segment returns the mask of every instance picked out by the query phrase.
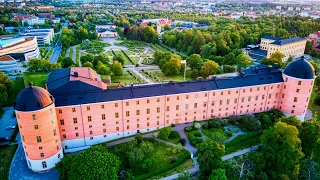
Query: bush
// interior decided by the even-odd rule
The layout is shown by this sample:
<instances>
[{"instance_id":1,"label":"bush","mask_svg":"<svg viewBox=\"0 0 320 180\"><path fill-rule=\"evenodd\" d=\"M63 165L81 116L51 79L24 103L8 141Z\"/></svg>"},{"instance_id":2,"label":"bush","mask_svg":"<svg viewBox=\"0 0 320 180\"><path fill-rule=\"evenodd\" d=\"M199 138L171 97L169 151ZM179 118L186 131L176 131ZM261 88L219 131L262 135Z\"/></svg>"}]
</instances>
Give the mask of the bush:
<instances>
[{"instance_id":1,"label":"bush","mask_svg":"<svg viewBox=\"0 0 320 180\"><path fill-rule=\"evenodd\" d=\"M148 159L144 160L143 164L141 166L142 170L145 171L150 172L153 165L153 163L152 159Z\"/></svg>"},{"instance_id":2,"label":"bush","mask_svg":"<svg viewBox=\"0 0 320 180\"><path fill-rule=\"evenodd\" d=\"M185 132L191 132L193 129L193 127L191 126L186 126L184 129Z\"/></svg>"},{"instance_id":3,"label":"bush","mask_svg":"<svg viewBox=\"0 0 320 180\"><path fill-rule=\"evenodd\" d=\"M219 121L222 123L220 123L221 127L224 127L228 125L228 121L224 119Z\"/></svg>"},{"instance_id":4,"label":"bush","mask_svg":"<svg viewBox=\"0 0 320 180\"><path fill-rule=\"evenodd\" d=\"M200 123L196 122L195 121L193 125L194 129L200 129L201 127Z\"/></svg>"},{"instance_id":5,"label":"bush","mask_svg":"<svg viewBox=\"0 0 320 180\"><path fill-rule=\"evenodd\" d=\"M179 138L180 136L179 132L177 131L171 131L169 137L169 138L174 139L175 138Z\"/></svg>"},{"instance_id":6,"label":"bush","mask_svg":"<svg viewBox=\"0 0 320 180\"><path fill-rule=\"evenodd\" d=\"M231 116L228 118L228 122L233 125L236 125L237 124L239 119L240 119L240 116Z\"/></svg>"},{"instance_id":7,"label":"bush","mask_svg":"<svg viewBox=\"0 0 320 180\"><path fill-rule=\"evenodd\" d=\"M244 115L246 116L241 116L241 118L239 120L239 124L240 128L244 131L248 131L250 132L258 130L260 127L261 129L261 125L260 121L259 121L252 115Z\"/></svg>"},{"instance_id":8,"label":"bush","mask_svg":"<svg viewBox=\"0 0 320 180\"><path fill-rule=\"evenodd\" d=\"M135 137L135 139L139 145L140 144L143 142L143 137L141 133L137 133Z\"/></svg>"},{"instance_id":9,"label":"bush","mask_svg":"<svg viewBox=\"0 0 320 180\"><path fill-rule=\"evenodd\" d=\"M314 104L320 106L320 93L317 93L317 94L314 100Z\"/></svg>"},{"instance_id":10,"label":"bush","mask_svg":"<svg viewBox=\"0 0 320 180\"><path fill-rule=\"evenodd\" d=\"M203 130L204 129L208 129L209 128L208 124L203 124L205 125L202 125Z\"/></svg>"},{"instance_id":11,"label":"bush","mask_svg":"<svg viewBox=\"0 0 320 180\"><path fill-rule=\"evenodd\" d=\"M211 119L208 123L208 127L211 128L221 128L221 126L219 122L217 121L219 120L214 119L212 121Z\"/></svg>"},{"instance_id":12,"label":"bush","mask_svg":"<svg viewBox=\"0 0 320 180\"><path fill-rule=\"evenodd\" d=\"M191 143L193 146L197 146L196 145L201 143L205 141L201 138L193 138L191 139Z\"/></svg>"},{"instance_id":13,"label":"bush","mask_svg":"<svg viewBox=\"0 0 320 180\"><path fill-rule=\"evenodd\" d=\"M193 134L195 137L202 137L202 133L199 131L194 131Z\"/></svg>"},{"instance_id":14,"label":"bush","mask_svg":"<svg viewBox=\"0 0 320 180\"><path fill-rule=\"evenodd\" d=\"M170 134L172 130L172 128L170 127L165 127L161 129L158 136L160 139L167 140L168 139Z\"/></svg>"},{"instance_id":15,"label":"bush","mask_svg":"<svg viewBox=\"0 0 320 180\"><path fill-rule=\"evenodd\" d=\"M228 131L226 132L227 136L231 137L233 134L232 132Z\"/></svg>"},{"instance_id":16,"label":"bush","mask_svg":"<svg viewBox=\"0 0 320 180\"><path fill-rule=\"evenodd\" d=\"M180 140L181 145L184 146L186 145L186 139L182 138Z\"/></svg>"}]
</instances>

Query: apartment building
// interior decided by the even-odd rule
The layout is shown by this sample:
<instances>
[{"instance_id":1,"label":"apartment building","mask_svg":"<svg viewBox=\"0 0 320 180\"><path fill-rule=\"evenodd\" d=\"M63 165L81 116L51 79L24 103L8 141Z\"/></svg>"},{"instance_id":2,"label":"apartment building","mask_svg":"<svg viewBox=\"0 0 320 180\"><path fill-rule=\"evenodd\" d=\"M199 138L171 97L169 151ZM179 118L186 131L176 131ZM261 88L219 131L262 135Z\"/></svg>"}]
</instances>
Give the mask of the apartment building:
<instances>
[{"instance_id":1,"label":"apartment building","mask_svg":"<svg viewBox=\"0 0 320 180\"><path fill-rule=\"evenodd\" d=\"M52 39L53 41L54 33L54 29L52 28L48 28L44 29L28 29L21 33L20 32L20 36L25 37L35 37L37 38L37 42L39 46L44 46L46 44L51 44Z\"/></svg>"}]
</instances>

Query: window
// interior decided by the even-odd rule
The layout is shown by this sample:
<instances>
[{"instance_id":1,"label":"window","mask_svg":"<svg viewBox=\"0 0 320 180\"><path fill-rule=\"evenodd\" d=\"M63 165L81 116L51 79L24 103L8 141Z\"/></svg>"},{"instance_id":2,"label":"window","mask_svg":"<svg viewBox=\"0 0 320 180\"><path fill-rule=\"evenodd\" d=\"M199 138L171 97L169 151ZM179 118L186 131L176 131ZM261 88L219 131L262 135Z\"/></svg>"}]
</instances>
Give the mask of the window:
<instances>
[{"instance_id":1,"label":"window","mask_svg":"<svg viewBox=\"0 0 320 180\"><path fill-rule=\"evenodd\" d=\"M103 129L103 133L106 133L106 129Z\"/></svg>"},{"instance_id":2,"label":"window","mask_svg":"<svg viewBox=\"0 0 320 180\"><path fill-rule=\"evenodd\" d=\"M43 161L42 163L42 167L44 168L48 168L47 167L46 161Z\"/></svg>"},{"instance_id":3,"label":"window","mask_svg":"<svg viewBox=\"0 0 320 180\"><path fill-rule=\"evenodd\" d=\"M115 107L118 107L118 103L115 103Z\"/></svg>"},{"instance_id":4,"label":"window","mask_svg":"<svg viewBox=\"0 0 320 180\"><path fill-rule=\"evenodd\" d=\"M243 89L243 93L245 93L245 89Z\"/></svg>"},{"instance_id":5,"label":"window","mask_svg":"<svg viewBox=\"0 0 320 180\"><path fill-rule=\"evenodd\" d=\"M34 120L36 120L36 115L34 113L32 116L33 121Z\"/></svg>"},{"instance_id":6,"label":"window","mask_svg":"<svg viewBox=\"0 0 320 180\"><path fill-rule=\"evenodd\" d=\"M74 125L75 124L77 124L77 118L73 118Z\"/></svg>"},{"instance_id":7,"label":"window","mask_svg":"<svg viewBox=\"0 0 320 180\"><path fill-rule=\"evenodd\" d=\"M236 105L237 101L237 98L235 98L234 102Z\"/></svg>"},{"instance_id":8,"label":"window","mask_svg":"<svg viewBox=\"0 0 320 180\"><path fill-rule=\"evenodd\" d=\"M91 116L88 116L88 122L91 122L92 120Z\"/></svg>"},{"instance_id":9,"label":"window","mask_svg":"<svg viewBox=\"0 0 320 180\"><path fill-rule=\"evenodd\" d=\"M139 101L136 101L136 104L139 105Z\"/></svg>"},{"instance_id":10,"label":"window","mask_svg":"<svg viewBox=\"0 0 320 180\"><path fill-rule=\"evenodd\" d=\"M41 147L40 145L39 150L42 150L42 146Z\"/></svg>"},{"instance_id":11,"label":"window","mask_svg":"<svg viewBox=\"0 0 320 180\"><path fill-rule=\"evenodd\" d=\"M74 108L72 108L72 112L76 112L76 109Z\"/></svg>"},{"instance_id":12,"label":"window","mask_svg":"<svg viewBox=\"0 0 320 180\"><path fill-rule=\"evenodd\" d=\"M307 97L306 102L310 101L309 100L309 97Z\"/></svg>"},{"instance_id":13,"label":"window","mask_svg":"<svg viewBox=\"0 0 320 180\"><path fill-rule=\"evenodd\" d=\"M266 95L262 95L262 100L264 100L265 96Z\"/></svg>"},{"instance_id":14,"label":"window","mask_svg":"<svg viewBox=\"0 0 320 180\"><path fill-rule=\"evenodd\" d=\"M168 107L167 105L166 110L169 111L170 109L169 105Z\"/></svg>"},{"instance_id":15,"label":"window","mask_svg":"<svg viewBox=\"0 0 320 180\"><path fill-rule=\"evenodd\" d=\"M94 132L90 131L90 135L94 134L92 133Z\"/></svg>"},{"instance_id":16,"label":"window","mask_svg":"<svg viewBox=\"0 0 320 180\"><path fill-rule=\"evenodd\" d=\"M194 103L194 108L197 108L197 103Z\"/></svg>"},{"instance_id":17,"label":"window","mask_svg":"<svg viewBox=\"0 0 320 180\"><path fill-rule=\"evenodd\" d=\"M62 112L61 108L60 110L59 108L59 114L63 113Z\"/></svg>"},{"instance_id":18,"label":"window","mask_svg":"<svg viewBox=\"0 0 320 180\"><path fill-rule=\"evenodd\" d=\"M297 97L294 97L294 102L297 102Z\"/></svg>"},{"instance_id":19,"label":"window","mask_svg":"<svg viewBox=\"0 0 320 180\"><path fill-rule=\"evenodd\" d=\"M157 125L159 125L159 121L157 121Z\"/></svg>"},{"instance_id":20,"label":"window","mask_svg":"<svg viewBox=\"0 0 320 180\"><path fill-rule=\"evenodd\" d=\"M271 99L272 95L273 94L269 94L269 99Z\"/></svg>"},{"instance_id":21,"label":"window","mask_svg":"<svg viewBox=\"0 0 320 180\"><path fill-rule=\"evenodd\" d=\"M213 96L215 96L215 92L213 92Z\"/></svg>"},{"instance_id":22,"label":"window","mask_svg":"<svg viewBox=\"0 0 320 180\"><path fill-rule=\"evenodd\" d=\"M150 100L148 98L147 103L150 103Z\"/></svg>"},{"instance_id":23,"label":"window","mask_svg":"<svg viewBox=\"0 0 320 180\"><path fill-rule=\"evenodd\" d=\"M188 104L185 104L185 109L187 110L189 106Z\"/></svg>"},{"instance_id":24,"label":"window","mask_svg":"<svg viewBox=\"0 0 320 180\"><path fill-rule=\"evenodd\" d=\"M150 126L150 124L151 123L147 122L147 126Z\"/></svg>"},{"instance_id":25,"label":"window","mask_svg":"<svg viewBox=\"0 0 320 180\"><path fill-rule=\"evenodd\" d=\"M207 105L205 101L203 106L206 107Z\"/></svg>"},{"instance_id":26,"label":"window","mask_svg":"<svg viewBox=\"0 0 320 180\"><path fill-rule=\"evenodd\" d=\"M250 88L250 92L252 92L252 88Z\"/></svg>"},{"instance_id":27,"label":"window","mask_svg":"<svg viewBox=\"0 0 320 180\"><path fill-rule=\"evenodd\" d=\"M179 110L179 105L176 105L176 110Z\"/></svg>"},{"instance_id":28,"label":"window","mask_svg":"<svg viewBox=\"0 0 320 180\"><path fill-rule=\"evenodd\" d=\"M115 113L115 118L119 118L119 113L117 113L119 112Z\"/></svg>"},{"instance_id":29,"label":"window","mask_svg":"<svg viewBox=\"0 0 320 180\"><path fill-rule=\"evenodd\" d=\"M41 137L42 136L37 136L36 139L37 139L37 143L41 143L42 142Z\"/></svg>"},{"instance_id":30,"label":"window","mask_svg":"<svg viewBox=\"0 0 320 180\"><path fill-rule=\"evenodd\" d=\"M74 134L76 135L77 138L79 135L79 133Z\"/></svg>"},{"instance_id":31,"label":"window","mask_svg":"<svg viewBox=\"0 0 320 180\"><path fill-rule=\"evenodd\" d=\"M227 103L229 106L230 100L230 99L227 99Z\"/></svg>"},{"instance_id":32,"label":"window","mask_svg":"<svg viewBox=\"0 0 320 180\"><path fill-rule=\"evenodd\" d=\"M54 129L53 132L54 136L56 136L56 129Z\"/></svg>"},{"instance_id":33,"label":"window","mask_svg":"<svg viewBox=\"0 0 320 180\"><path fill-rule=\"evenodd\" d=\"M278 93L276 93L275 98L278 98Z\"/></svg>"},{"instance_id":34,"label":"window","mask_svg":"<svg viewBox=\"0 0 320 180\"><path fill-rule=\"evenodd\" d=\"M130 127L131 126L127 125L127 129L130 129Z\"/></svg>"},{"instance_id":35,"label":"window","mask_svg":"<svg viewBox=\"0 0 320 180\"><path fill-rule=\"evenodd\" d=\"M38 125L34 125L34 129L37 130L38 129Z\"/></svg>"},{"instance_id":36,"label":"window","mask_svg":"<svg viewBox=\"0 0 320 180\"><path fill-rule=\"evenodd\" d=\"M116 127L116 131L119 131L119 127Z\"/></svg>"},{"instance_id":37,"label":"window","mask_svg":"<svg viewBox=\"0 0 320 180\"><path fill-rule=\"evenodd\" d=\"M140 110L136 110L136 115L140 115Z\"/></svg>"},{"instance_id":38,"label":"window","mask_svg":"<svg viewBox=\"0 0 320 180\"><path fill-rule=\"evenodd\" d=\"M90 140L93 140L93 137L90 137Z\"/></svg>"},{"instance_id":39,"label":"window","mask_svg":"<svg viewBox=\"0 0 320 180\"><path fill-rule=\"evenodd\" d=\"M291 113L294 113L294 110L291 110Z\"/></svg>"},{"instance_id":40,"label":"window","mask_svg":"<svg viewBox=\"0 0 320 180\"><path fill-rule=\"evenodd\" d=\"M257 90L258 92L260 89L260 87L258 87Z\"/></svg>"},{"instance_id":41,"label":"window","mask_svg":"<svg viewBox=\"0 0 320 180\"><path fill-rule=\"evenodd\" d=\"M251 100L251 96L248 97L248 102L252 101Z\"/></svg>"},{"instance_id":42,"label":"window","mask_svg":"<svg viewBox=\"0 0 320 180\"><path fill-rule=\"evenodd\" d=\"M92 128L92 125L89 125L89 128Z\"/></svg>"},{"instance_id":43,"label":"window","mask_svg":"<svg viewBox=\"0 0 320 180\"><path fill-rule=\"evenodd\" d=\"M63 134L63 138L65 139L66 138L66 134Z\"/></svg>"},{"instance_id":44,"label":"window","mask_svg":"<svg viewBox=\"0 0 320 180\"><path fill-rule=\"evenodd\" d=\"M150 114L150 109L148 108L147 110L147 114Z\"/></svg>"},{"instance_id":45,"label":"window","mask_svg":"<svg viewBox=\"0 0 320 180\"><path fill-rule=\"evenodd\" d=\"M213 107L215 103L213 100L211 104Z\"/></svg>"},{"instance_id":46,"label":"window","mask_svg":"<svg viewBox=\"0 0 320 180\"><path fill-rule=\"evenodd\" d=\"M223 95L223 91L222 90L221 95Z\"/></svg>"},{"instance_id":47,"label":"window","mask_svg":"<svg viewBox=\"0 0 320 180\"><path fill-rule=\"evenodd\" d=\"M170 101L170 97L167 97L167 101Z\"/></svg>"},{"instance_id":48,"label":"window","mask_svg":"<svg viewBox=\"0 0 320 180\"><path fill-rule=\"evenodd\" d=\"M241 102L244 102L244 97L242 97Z\"/></svg>"},{"instance_id":49,"label":"window","mask_svg":"<svg viewBox=\"0 0 320 180\"><path fill-rule=\"evenodd\" d=\"M301 85L301 81L298 81L298 85Z\"/></svg>"},{"instance_id":50,"label":"window","mask_svg":"<svg viewBox=\"0 0 320 180\"><path fill-rule=\"evenodd\" d=\"M186 99L189 99L189 95L186 95Z\"/></svg>"},{"instance_id":51,"label":"window","mask_svg":"<svg viewBox=\"0 0 320 180\"><path fill-rule=\"evenodd\" d=\"M286 89L286 85L284 85L284 89Z\"/></svg>"},{"instance_id":52,"label":"window","mask_svg":"<svg viewBox=\"0 0 320 180\"><path fill-rule=\"evenodd\" d=\"M137 124L137 128L141 127L139 126L141 125Z\"/></svg>"},{"instance_id":53,"label":"window","mask_svg":"<svg viewBox=\"0 0 320 180\"><path fill-rule=\"evenodd\" d=\"M130 112L128 111L126 111L126 117L129 117L130 116Z\"/></svg>"},{"instance_id":54,"label":"window","mask_svg":"<svg viewBox=\"0 0 320 180\"><path fill-rule=\"evenodd\" d=\"M232 94L231 93L231 91L228 91L228 95Z\"/></svg>"},{"instance_id":55,"label":"window","mask_svg":"<svg viewBox=\"0 0 320 180\"><path fill-rule=\"evenodd\" d=\"M160 113L160 107L157 107L157 113Z\"/></svg>"},{"instance_id":56,"label":"window","mask_svg":"<svg viewBox=\"0 0 320 180\"><path fill-rule=\"evenodd\" d=\"M60 121L61 126L62 125L64 125L64 120L62 118Z\"/></svg>"},{"instance_id":57,"label":"window","mask_svg":"<svg viewBox=\"0 0 320 180\"><path fill-rule=\"evenodd\" d=\"M59 153L58 156L59 159L61 157Z\"/></svg>"},{"instance_id":58,"label":"window","mask_svg":"<svg viewBox=\"0 0 320 180\"><path fill-rule=\"evenodd\" d=\"M87 111L90 111L90 106L87 106Z\"/></svg>"},{"instance_id":59,"label":"window","mask_svg":"<svg viewBox=\"0 0 320 180\"><path fill-rule=\"evenodd\" d=\"M169 123L169 120L166 120L166 123Z\"/></svg>"},{"instance_id":60,"label":"window","mask_svg":"<svg viewBox=\"0 0 320 180\"><path fill-rule=\"evenodd\" d=\"M257 95L255 99L257 101L259 96Z\"/></svg>"},{"instance_id":61,"label":"window","mask_svg":"<svg viewBox=\"0 0 320 180\"><path fill-rule=\"evenodd\" d=\"M61 129L62 132L65 132L65 129Z\"/></svg>"},{"instance_id":62,"label":"window","mask_svg":"<svg viewBox=\"0 0 320 180\"><path fill-rule=\"evenodd\" d=\"M101 105L101 109L104 109L104 105Z\"/></svg>"},{"instance_id":63,"label":"window","mask_svg":"<svg viewBox=\"0 0 320 180\"><path fill-rule=\"evenodd\" d=\"M300 89L296 89L296 92L299 93Z\"/></svg>"},{"instance_id":64,"label":"window","mask_svg":"<svg viewBox=\"0 0 320 180\"><path fill-rule=\"evenodd\" d=\"M160 102L160 98L157 98L157 102Z\"/></svg>"},{"instance_id":65,"label":"window","mask_svg":"<svg viewBox=\"0 0 320 180\"><path fill-rule=\"evenodd\" d=\"M103 126L106 126L106 123L103 123Z\"/></svg>"},{"instance_id":66,"label":"window","mask_svg":"<svg viewBox=\"0 0 320 180\"><path fill-rule=\"evenodd\" d=\"M285 95L286 94L282 94L282 99L284 99Z\"/></svg>"},{"instance_id":67,"label":"window","mask_svg":"<svg viewBox=\"0 0 320 180\"><path fill-rule=\"evenodd\" d=\"M129 102L126 102L126 106L129 106Z\"/></svg>"},{"instance_id":68,"label":"window","mask_svg":"<svg viewBox=\"0 0 320 180\"><path fill-rule=\"evenodd\" d=\"M264 90L266 90L266 86L265 85Z\"/></svg>"},{"instance_id":69,"label":"window","mask_svg":"<svg viewBox=\"0 0 320 180\"><path fill-rule=\"evenodd\" d=\"M102 114L102 120L105 120L106 119L105 114Z\"/></svg>"},{"instance_id":70,"label":"window","mask_svg":"<svg viewBox=\"0 0 320 180\"><path fill-rule=\"evenodd\" d=\"M116 124L119 124L119 121L116 121Z\"/></svg>"},{"instance_id":71,"label":"window","mask_svg":"<svg viewBox=\"0 0 320 180\"><path fill-rule=\"evenodd\" d=\"M180 99L178 95L176 98L178 101Z\"/></svg>"}]
</instances>

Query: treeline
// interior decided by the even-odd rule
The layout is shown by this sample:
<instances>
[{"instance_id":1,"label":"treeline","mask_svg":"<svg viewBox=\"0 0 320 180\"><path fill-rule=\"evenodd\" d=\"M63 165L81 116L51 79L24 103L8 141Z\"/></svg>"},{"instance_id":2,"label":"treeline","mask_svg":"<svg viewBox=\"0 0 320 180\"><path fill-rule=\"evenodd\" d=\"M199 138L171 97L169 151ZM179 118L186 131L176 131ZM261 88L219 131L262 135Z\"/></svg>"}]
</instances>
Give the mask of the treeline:
<instances>
[{"instance_id":1,"label":"treeline","mask_svg":"<svg viewBox=\"0 0 320 180\"><path fill-rule=\"evenodd\" d=\"M129 26L124 28L123 33L122 30L118 33L123 36L130 40L134 40L143 41L149 43L157 43L159 42L158 35L157 31L155 30L153 26L147 26L141 25L138 27L139 26L135 26L129 27ZM117 29L118 31L120 30L118 29Z\"/></svg>"},{"instance_id":2,"label":"treeline","mask_svg":"<svg viewBox=\"0 0 320 180\"><path fill-rule=\"evenodd\" d=\"M83 42L81 41L87 39L91 40L99 38L98 37L96 32L94 31L89 31L85 28L81 26L77 29L73 29L63 28L62 31L62 38L61 36L62 47L65 49L75 45L80 44Z\"/></svg>"}]
</instances>

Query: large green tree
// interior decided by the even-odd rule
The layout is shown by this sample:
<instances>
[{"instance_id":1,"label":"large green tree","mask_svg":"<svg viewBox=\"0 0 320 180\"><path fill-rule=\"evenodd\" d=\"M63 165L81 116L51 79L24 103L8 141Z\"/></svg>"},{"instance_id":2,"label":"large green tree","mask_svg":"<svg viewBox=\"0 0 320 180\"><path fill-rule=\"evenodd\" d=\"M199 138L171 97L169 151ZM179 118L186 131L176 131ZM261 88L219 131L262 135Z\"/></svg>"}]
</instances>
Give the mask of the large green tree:
<instances>
[{"instance_id":1,"label":"large green tree","mask_svg":"<svg viewBox=\"0 0 320 180\"><path fill-rule=\"evenodd\" d=\"M220 68L219 64L213 61L210 60L206 61L203 65L202 69L202 73L203 77L208 77L208 76L217 74L219 72Z\"/></svg>"},{"instance_id":2,"label":"large green tree","mask_svg":"<svg viewBox=\"0 0 320 180\"><path fill-rule=\"evenodd\" d=\"M320 123L314 119L312 119L303 122L299 132L300 132L299 136L302 142L302 149L305 154L311 159L315 158L313 157L319 158L320 152Z\"/></svg>"},{"instance_id":3,"label":"large green tree","mask_svg":"<svg viewBox=\"0 0 320 180\"><path fill-rule=\"evenodd\" d=\"M203 60L202 60L200 55L198 54L194 54L190 56L186 59L186 60L189 67L193 70L193 69L197 69L200 70L202 66L203 62Z\"/></svg>"}]
</instances>

